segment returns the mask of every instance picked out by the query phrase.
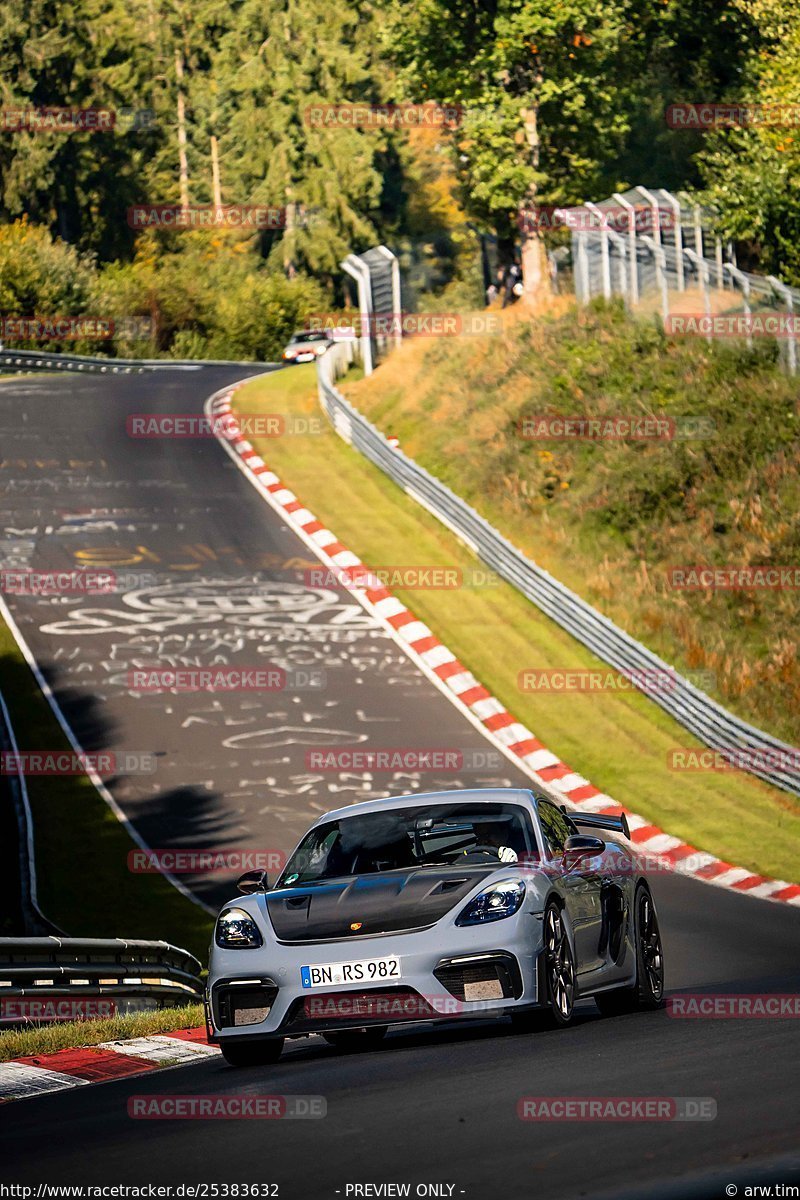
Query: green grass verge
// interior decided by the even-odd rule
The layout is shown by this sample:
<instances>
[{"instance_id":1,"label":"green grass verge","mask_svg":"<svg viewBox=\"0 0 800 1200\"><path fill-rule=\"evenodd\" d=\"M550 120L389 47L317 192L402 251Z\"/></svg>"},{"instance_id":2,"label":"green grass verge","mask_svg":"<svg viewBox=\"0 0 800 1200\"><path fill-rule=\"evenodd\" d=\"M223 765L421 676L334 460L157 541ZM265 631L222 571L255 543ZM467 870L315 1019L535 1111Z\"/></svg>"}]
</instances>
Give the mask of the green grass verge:
<instances>
[{"instance_id":1,"label":"green grass verge","mask_svg":"<svg viewBox=\"0 0 800 1200\"><path fill-rule=\"evenodd\" d=\"M800 388L774 361L774 345L762 343L749 352L743 344L665 337L651 317L633 320L618 306L563 307L564 311L533 321L513 311L499 336L409 341L366 381L343 387L360 410L381 429L398 435L404 450L466 500L508 538L559 579L683 672L699 671L700 686L746 720L796 746L800 745L800 587L686 590L674 587L670 573L677 567L798 567L800 554ZM551 414L596 418L658 414L675 420L677 437L660 440L551 440L523 435L525 421Z\"/></svg>"},{"instance_id":2,"label":"green grass verge","mask_svg":"<svg viewBox=\"0 0 800 1200\"><path fill-rule=\"evenodd\" d=\"M160 1034L180 1029L195 1028L204 1024L204 1012L201 1003L185 1006L167 1008L152 1012L123 1015L107 1018L48 1024L16 1030L0 1031L0 1063L19 1057L48 1054L65 1049L97 1045L104 1042Z\"/></svg>"},{"instance_id":3,"label":"green grass verge","mask_svg":"<svg viewBox=\"0 0 800 1200\"><path fill-rule=\"evenodd\" d=\"M795 881L800 847L800 803L741 772L677 773L667 767L667 752L676 747L700 745L641 693L535 694L519 691L516 679L521 668L601 668L600 662L505 583L454 590L397 590L397 595L450 646L475 675L554 752L605 792L669 832L748 869ZM253 440L263 457L309 508L370 566L437 565L474 569L477 561L444 527L326 427L320 435ZM254 380L236 393L236 406L242 413L318 413L314 367L300 366Z\"/></svg>"},{"instance_id":4,"label":"green grass verge","mask_svg":"<svg viewBox=\"0 0 800 1200\"><path fill-rule=\"evenodd\" d=\"M205 963L212 927L211 916L183 896L159 874L131 874L126 857L135 844L86 776L28 777L27 784L33 819L39 904L45 916L71 936L162 939L187 949ZM6 700L20 750L69 749L68 742L5 623L0 620L0 687Z\"/></svg>"}]
</instances>

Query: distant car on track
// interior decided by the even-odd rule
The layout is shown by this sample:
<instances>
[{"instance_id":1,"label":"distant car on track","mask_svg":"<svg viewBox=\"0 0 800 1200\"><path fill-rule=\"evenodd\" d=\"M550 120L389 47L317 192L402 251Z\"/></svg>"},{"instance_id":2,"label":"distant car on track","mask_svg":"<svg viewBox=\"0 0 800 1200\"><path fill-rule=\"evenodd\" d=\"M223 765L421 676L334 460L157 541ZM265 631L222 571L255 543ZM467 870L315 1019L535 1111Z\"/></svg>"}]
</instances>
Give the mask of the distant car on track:
<instances>
[{"instance_id":1,"label":"distant car on track","mask_svg":"<svg viewBox=\"0 0 800 1200\"><path fill-rule=\"evenodd\" d=\"M659 1006L664 990L664 960L654 900L629 846L626 818L571 812L528 790L499 788L428 793L356 804L321 816L302 840L273 887L259 870L242 876L238 885L245 898L226 903L218 918L213 939L206 1002L209 1037L233 1066L275 1062L286 1039L318 1033L343 1048L378 1044L390 1024L507 1015L523 1028L532 1028L543 1015L554 1025L570 1025L578 998L593 997L604 1014ZM581 828L624 836L605 841Z\"/></svg>"},{"instance_id":2,"label":"distant car on track","mask_svg":"<svg viewBox=\"0 0 800 1200\"><path fill-rule=\"evenodd\" d=\"M300 331L293 334L282 355L282 361L287 364L293 364L313 361L323 353L333 344L333 340L328 332L322 331Z\"/></svg>"}]
</instances>

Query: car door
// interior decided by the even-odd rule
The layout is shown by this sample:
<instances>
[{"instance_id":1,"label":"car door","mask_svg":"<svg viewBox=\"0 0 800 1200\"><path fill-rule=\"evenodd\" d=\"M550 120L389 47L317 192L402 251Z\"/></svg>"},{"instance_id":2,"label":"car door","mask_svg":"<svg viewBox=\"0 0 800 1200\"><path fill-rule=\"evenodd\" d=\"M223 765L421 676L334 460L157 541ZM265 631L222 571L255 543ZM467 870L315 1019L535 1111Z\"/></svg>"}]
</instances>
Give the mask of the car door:
<instances>
[{"instance_id":1,"label":"car door","mask_svg":"<svg viewBox=\"0 0 800 1200\"><path fill-rule=\"evenodd\" d=\"M564 846L567 838L578 831L566 815L549 801L539 800L539 817L549 853L559 870L559 877L573 933L577 960L576 969L578 975L584 975L602 968L606 963L601 951L602 909L601 904L602 877L594 860L583 859L570 870L565 869L563 861Z\"/></svg>"}]
</instances>

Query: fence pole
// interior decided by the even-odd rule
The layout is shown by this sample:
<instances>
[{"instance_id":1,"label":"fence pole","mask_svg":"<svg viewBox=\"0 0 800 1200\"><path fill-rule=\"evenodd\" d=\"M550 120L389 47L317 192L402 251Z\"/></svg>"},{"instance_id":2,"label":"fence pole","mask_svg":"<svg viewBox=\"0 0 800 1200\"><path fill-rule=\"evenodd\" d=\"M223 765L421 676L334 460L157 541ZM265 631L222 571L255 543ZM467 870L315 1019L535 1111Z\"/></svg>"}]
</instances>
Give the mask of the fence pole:
<instances>
[{"instance_id":1,"label":"fence pole","mask_svg":"<svg viewBox=\"0 0 800 1200\"><path fill-rule=\"evenodd\" d=\"M635 216L635 207L622 194L615 192L612 196L628 214L628 243L630 290L630 302L632 306L636 305L639 299L637 250Z\"/></svg>"},{"instance_id":2,"label":"fence pole","mask_svg":"<svg viewBox=\"0 0 800 1200\"><path fill-rule=\"evenodd\" d=\"M643 235L641 240L651 251L655 259L657 282L661 293L662 307L662 315L665 326L667 325L669 316L669 301L666 268L666 257L663 247L652 238Z\"/></svg>"},{"instance_id":3,"label":"fence pole","mask_svg":"<svg viewBox=\"0 0 800 1200\"><path fill-rule=\"evenodd\" d=\"M365 263L354 255L349 255L339 264L356 282L358 290L360 317L362 323L361 336L362 361L365 375L369 375L373 373L371 314L372 306L369 272Z\"/></svg>"},{"instance_id":4,"label":"fence pole","mask_svg":"<svg viewBox=\"0 0 800 1200\"><path fill-rule=\"evenodd\" d=\"M703 297L705 315L711 317L710 289L709 266L708 261L696 253L696 252L686 248L685 253L696 266ZM712 339L710 327L706 335L706 340L710 343Z\"/></svg>"},{"instance_id":5,"label":"fence pole","mask_svg":"<svg viewBox=\"0 0 800 1200\"><path fill-rule=\"evenodd\" d=\"M577 278L579 285L579 299L581 303L587 303L591 297L590 276L588 262L588 255L586 241L588 235L586 231L580 230L576 233L577 243L577 259L578 271Z\"/></svg>"},{"instance_id":6,"label":"fence pole","mask_svg":"<svg viewBox=\"0 0 800 1200\"><path fill-rule=\"evenodd\" d=\"M794 297L791 289L775 277L771 275L766 278L777 294L784 299L790 327L787 342L787 356L789 373L794 376L797 372L797 333L794 327Z\"/></svg>"},{"instance_id":7,"label":"fence pole","mask_svg":"<svg viewBox=\"0 0 800 1200\"><path fill-rule=\"evenodd\" d=\"M676 257L677 283L679 291L685 291L685 283L683 253L682 221L681 220L682 212L679 200L667 190L662 190L672 208L675 221L674 230L674 241Z\"/></svg>"},{"instance_id":8,"label":"fence pole","mask_svg":"<svg viewBox=\"0 0 800 1200\"><path fill-rule=\"evenodd\" d=\"M724 289L723 248L721 238L715 237L715 258L717 278L717 285L720 289Z\"/></svg>"},{"instance_id":9,"label":"fence pole","mask_svg":"<svg viewBox=\"0 0 800 1200\"><path fill-rule=\"evenodd\" d=\"M626 304L628 299L626 294L627 280L627 274L625 262L627 248L625 240L622 236L612 230L609 230L609 244L618 247L619 253L618 262L619 292Z\"/></svg>"},{"instance_id":10,"label":"fence pole","mask_svg":"<svg viewBox=\"0 0 800 1200\"><path fill-rule=\"evenodd\" d=\"M596 204L589 202L584 206L599 218L600 226L601 252L601 275L603 295L606 300L611 300L611 286L608 231L608 225L603 213Z\"/></svg>"},{"instance_id":11,"label":"fence pole","mask_svg":"<svg viewBox=\"0 0 800 1200\"><path fill-rule=\"evenodd\" d=\"M749 278L733 264L729 262L722 268L728 271L731 277L733 287L734 283L738 285L742 293L743 310L747 319L747 327L746 342L749 350L753 348L753 341L750 319L751 311L750 301L751 287Z\"/></svg>"},{"instance_id":12,"label":"fence pole","mask_svg":"<svg viewBox=\"0 0 800 1200\"><path fill-rule=\"evenodd\" d=\"M393 341L396 349L402 344L402 311L401 284L399 262L395 254L382 244L376 248L380 253L390 261L393 316L392 319L395 330Z\"/></svg>"}]
</instances>

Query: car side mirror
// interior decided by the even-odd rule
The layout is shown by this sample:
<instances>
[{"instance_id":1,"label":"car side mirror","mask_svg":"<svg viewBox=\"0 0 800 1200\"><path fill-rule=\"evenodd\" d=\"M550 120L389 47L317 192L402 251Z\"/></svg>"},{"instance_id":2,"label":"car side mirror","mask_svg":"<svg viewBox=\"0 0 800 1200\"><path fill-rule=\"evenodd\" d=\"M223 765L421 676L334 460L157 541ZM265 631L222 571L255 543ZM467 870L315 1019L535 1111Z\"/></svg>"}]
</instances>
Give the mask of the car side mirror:
<instances>
[{"instance_id":1,"label":"car side mirror","mask_svg":"<svg viewBox=\"0 0 800 1200\"><path fill-rule=\"evenodd\" d=\"M593 858L602 853L606 845L604 841L594 836L576 834L568 837L565 841L563 855L563 863L566 870L572 870L580 862L585 859Z\"/></svg>"},{"instance_id":2,"label":"car side mirror","mask_svg":"<svg viewBox=\"0 0 800 1200\"><path fill-rule=\"evenodd\" d=\"M239 892L246 895L268 891L269 889L269 883L267 873L259 869L255 869L247 872L240 876L236 885Z\"/></svg>"}]
</instances>

